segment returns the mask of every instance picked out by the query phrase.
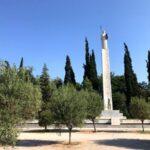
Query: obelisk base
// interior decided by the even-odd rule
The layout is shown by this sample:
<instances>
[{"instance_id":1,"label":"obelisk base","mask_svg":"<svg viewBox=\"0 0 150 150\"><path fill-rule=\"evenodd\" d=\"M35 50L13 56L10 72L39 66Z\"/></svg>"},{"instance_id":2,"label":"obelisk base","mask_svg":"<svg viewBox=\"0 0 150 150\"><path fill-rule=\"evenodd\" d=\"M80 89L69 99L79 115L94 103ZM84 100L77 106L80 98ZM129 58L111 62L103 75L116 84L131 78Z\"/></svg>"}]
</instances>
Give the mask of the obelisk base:
<instances>
[{"instance_id":1,"label":"obelisk base","mask_svg":"<svg viewBox=\"0 0 150 150\"><path fill-rule=\"evenodd\" d=\"M121 119L126 119L126 117L124 117L122 113L121 114L119 110L103 110L100 116L100 119L110 119L111 121L111 125L120 125L121 123Z\"/></svg>"}]
</instances>

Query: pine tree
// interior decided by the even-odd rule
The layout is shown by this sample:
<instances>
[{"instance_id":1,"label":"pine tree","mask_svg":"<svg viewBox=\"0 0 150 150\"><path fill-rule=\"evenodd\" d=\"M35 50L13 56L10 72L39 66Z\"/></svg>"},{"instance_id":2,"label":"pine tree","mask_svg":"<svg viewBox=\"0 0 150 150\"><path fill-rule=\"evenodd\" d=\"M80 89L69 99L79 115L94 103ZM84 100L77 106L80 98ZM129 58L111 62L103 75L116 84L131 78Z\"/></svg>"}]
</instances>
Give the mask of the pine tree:
<instances>
[{"instance_id":1,"label":"pine tree","mask_svg":"<svg viewBox=\"0 0 150 150\"><path fill-rule=\"evenodd\" d=\"M90 76L90 59L89 48L89 44L87 38L85 40L85 58L84 71L84 81L87 77L89 80Z\"/></svg>"},{"instance_id":2,"label":"pine tree","mask_svg":"<svg viewBox=\"0 0 150 150\"><path fill-rule=\"evenodd\" d=\"M71 83L69 84L74 84L75 86L76 82L75 79L75 75L73 69L71 65L71 62L69 57L67 54L66 59L65 71L65 75L64 82L66 84Z\"/></svg>"},{"instance_id":3,"label":"pine tree","mask_svg":"<svg viewBox=\"0 0 150 150\"><path fill-rule=\"evenodd\" d=\"M150 51L149 49L148 54L147 66L148 78L148 82L150 85Z\"/></svg>"},{"instance_id":4,"label":"pine tree","mask_svg":"<svg viewBox=\"0 0 150 150\"><path fill-rule=\"evenodd\" d=\"M131 97L139 96L139 88L136 75L133 70L132 66L132 62L128 48L128 46L124 43L125 50L124 61L124 70L125 68L124 73L125 78L126 90L126 99L127 97L126 103L128 112L130 113L130 109L129 111L131 101Z\"/></svg>"},{"instance_id":5,"label":"pine tree","mask_svg":"<svg viewBox=\"0 0 150 150\"><path fill-rule=\"evenodd\" d=\"M23 56L21 59L19 68L23 68L24 62Z\"/></svg>"},{"instance_id":6,"label":"pine tree","mask_svg":"<svg viewBox=\"0 0 150 150\"><path fill-rule=\"evenodd\" d=\"M50 78L48 73L48 69L46 65L47 64L44 64L42 74L40 77L40 86L42 94L42 99L45 103L48 102L49 102L51 96L50 87Z\"/></svg>"},{"instance_id":7,"label":"pine tree","mask_svg":"<svg viewBox=\"0 0 150 150\"><path fill-rule=\"evenodd\" d=\"M42 70L42 75L40 77L40 85L42 96L42 102L41 111L39 113L39 125L45 127L45 130L47 130L47 126L51 124L51 120L50 116L51 118L49 107L48 107L51 100L52 92L52 90L50 84L50 78L48 73L48 69L46 65L47 64L44 64L43 71Z\"/></svg>"}]
</instances>

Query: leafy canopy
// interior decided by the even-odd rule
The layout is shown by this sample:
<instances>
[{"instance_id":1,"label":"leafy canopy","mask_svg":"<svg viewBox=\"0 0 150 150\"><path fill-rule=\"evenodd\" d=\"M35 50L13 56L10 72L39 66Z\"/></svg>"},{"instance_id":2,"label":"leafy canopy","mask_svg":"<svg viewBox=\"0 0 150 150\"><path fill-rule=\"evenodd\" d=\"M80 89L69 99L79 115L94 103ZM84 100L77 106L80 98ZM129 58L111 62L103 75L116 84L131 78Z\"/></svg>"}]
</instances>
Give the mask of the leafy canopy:
<instances>
[{"instance_id":1,"label":"leafy canopy","mask_svg":"<svg viewBox=\"0 0 150 150\"><path fill-rule=\"evenodd\" d=\"M36 115L39 108L40 107L41 97L40 91L38 87L33 85L31 82L26 82L18 76L18 70L14 67L10 68L1 68L0 77L1 82L0 83L0 108L1 106L0 113L0 143L5 144L10 144L14 145L16 141L17 135L17 130L16 126L27 119L31 119Z\"/></svg>"},{"instance_id":2,"label":"leafy canopy","mask_svg":"<svg viewBox=\"0 0 150 150\"><path fill-rule=\"evenodd\" d=\"M53 95L52 96L52 103L51 107L52 113L56 123L66 125L69 129L71 125L73 127L79 126L82 124L84 119L85 119L86 115L86 101L83 96L83 91L77 91L73 86L73 85L68 84L68 85L60 87L58 90L54 91Z\"/></svg>"}]
</instances>

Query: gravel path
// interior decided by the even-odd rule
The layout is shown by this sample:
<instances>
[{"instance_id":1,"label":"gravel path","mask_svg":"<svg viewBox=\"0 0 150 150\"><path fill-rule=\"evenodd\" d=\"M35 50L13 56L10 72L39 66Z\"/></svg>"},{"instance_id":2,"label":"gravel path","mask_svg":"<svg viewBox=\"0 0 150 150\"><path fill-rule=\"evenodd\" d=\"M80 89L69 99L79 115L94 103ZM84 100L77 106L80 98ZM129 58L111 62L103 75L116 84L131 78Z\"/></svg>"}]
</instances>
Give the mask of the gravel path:
<instances>
[{"instance_id":1,"label":"gravel path","mask_svg":"<svg viewBox=\"0 0 150 150\"><path fill-rule=\"evenodd\" d=\"M68 133L62 133L61 137L58 133L54 133L30 132L22 132L19 137L18 139L20 140L15 148L7 148L7 150L111 150L109 149L118 150L134 149L139 150L137 149L144 150L150 150L150 135L149 133L145 133L127 132L101 132L95 133L88 131L84 131L80 132L76 132L72 133L72 145L67 145L68 139Z\"/></svg>"}]
</instances>

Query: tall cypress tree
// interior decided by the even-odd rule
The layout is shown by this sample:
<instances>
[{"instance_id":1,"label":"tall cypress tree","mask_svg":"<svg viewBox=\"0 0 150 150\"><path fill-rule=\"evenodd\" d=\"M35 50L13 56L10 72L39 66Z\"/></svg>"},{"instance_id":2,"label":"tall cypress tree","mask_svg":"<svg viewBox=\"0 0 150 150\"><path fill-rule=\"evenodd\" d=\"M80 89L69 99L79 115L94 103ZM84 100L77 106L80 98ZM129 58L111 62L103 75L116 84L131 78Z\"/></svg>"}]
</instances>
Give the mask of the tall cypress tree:
<instances>
[{"instance_id":1,"label":"tall cypress tree","mask_svg":"<svg viewBox=\"0 0 150 150\"><path fill-rule=\"evenodd\" d=\"M147 66L148 79L148 83L150 84L150 51L149 49L148 53Z\"/></svg>"},{"instance_id":2,"label":"tall cypress tree","mask_svg":"<svg viewBox=\"0 0 150 150\"><path fill-rule=\"evenodd\" d=\"M93 89L97 90L98 92L98 82L97 71L95 57L94 50L92 50L92 54L90 56L90 70L89 68L90 72L90 77L89 78L92 83L93 87Z\"/></svg>"},{"instance_id":3,"label":"tall cypress tree","mask_svg":"<svg viewBox=\"0 0 150 150\"><path fill-rule=\"evenodd\" d=\"M94 76L97 78L97 72L96 63L94 50L92 50L91 61L92 61L93 69Z\"/></svg>"},{"instance_id":4,"label":"tall cypress tree","mask_svg":"<svg viewBox=\"0 0 150 150\"><path fill-rule=\"evenodd\" d=\"M76 84L75 75L73 69L71 65L71 62L69 57L67 54L66 59L65 71L65 75L64 82L66 84L71 83L69 84L74 84L75 85Z\"/></svg>"},{"instance_id":5,"label":"tall cypress tree","mask_svg":"<svg viewBox=\"0 0 150 150\"><path fill-rule=\"evenodd\" d=\"M19 68L23 68L24 62L23 56L21 59Z\"/></svg>"},{"instance_id":6,"label":"tall cypress tree","mask_svg":"<svg viewBox=\"0 0 150 150\"><path fill-rule=\"evenodd\" d=\"M87 77L89 80L90 76L90 59L89 48L89 44L87 38L85 40L85 58L84 71L84 81Z\"/></svg>"},{"instance_id":7,"label":"tall cypress tree","mask_svg":"<svg viewBox=\"0 0 150 150\"><path fill-rule=\"evenodd\" d=\"M128 46L124 43L125 52L124 57L124 74L125 78L126 90L126 99L127 97L126 103L128 111L129 112L130 112L129 107L130 109L131 97L138 96L139 96L139 88L136 75L133 70L132 66L132 62L128 48Z\"/></svg>"},{"instance_id":8,"label":"tall cypress tree","mask_svg":"<svg viewBox=\"0 0 150 150\"><path fill-rule=\"evenodd\" d=\"M19 77L23 80L25 80L29 77L26 76L25 78L25 70L23 69L23 65L24 61L23 63L23 58L22 56L20 63L18 73Z\"/></svg>"},{"instance_id":9,"label":"tall cypress tree","mask_svg":"<svg viewBox=\"0 0 150 150\"><path fill-rule=\"evenodd\" d=\"M45 127L45 130L47 130L47 126L51 124L50 111L48 107L49 106L48 104L50 103L52 94L50 83L50 78L48 73L48 69L45 63L42 71L42 75L40 77L40 87L42 95L42 102L41 111L39 113L39 125Z\"/></svg>"},{"instance_id":10,"label":"tall cypress tree","mask_svg":"<svg viewBox=\"0 0 150 150\"><path fill-rule=\"evenodd\" d=\"M99 91L99 87L97 73L96 64L94 50L92 50L92 54L90 54L89 49L89 44L87 38L85 40L85 61L84 68L84 72L83 83L85 79L89 79L91 81L93 89Z\"/></svg>"}]
</instances>

